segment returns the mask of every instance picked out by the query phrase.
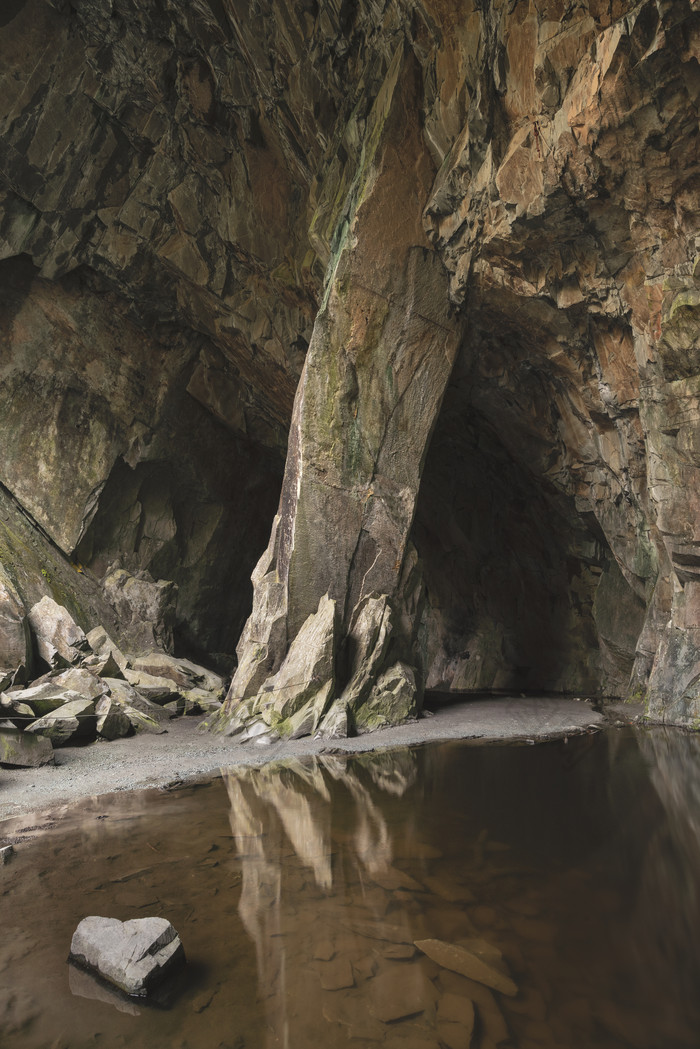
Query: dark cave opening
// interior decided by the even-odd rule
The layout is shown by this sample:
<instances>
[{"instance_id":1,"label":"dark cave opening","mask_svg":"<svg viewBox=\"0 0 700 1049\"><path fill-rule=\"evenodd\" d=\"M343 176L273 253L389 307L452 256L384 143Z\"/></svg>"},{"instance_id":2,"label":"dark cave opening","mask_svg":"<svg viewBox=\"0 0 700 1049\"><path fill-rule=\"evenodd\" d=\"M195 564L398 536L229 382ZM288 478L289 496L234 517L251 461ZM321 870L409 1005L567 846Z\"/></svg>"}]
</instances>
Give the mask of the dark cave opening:
<instances>
[{"instance_id":1,"label":"dark cave opening","mask_svg":"<svg viewBox=\"0 0 700 1049\"><path fill-rule=\"evenodd\" d=\"M465 346L446 394L428 452L418 499L412 537L422 561L427 599L427 645L426 690L433 692L541 692L624 695L629 684L637 641L644 621L645 605L621 573L598 520L543 472L543 465L556 463L561 453L547 427L534 428L521 410L523 390L500 389L499 408L507 401L510 410L498 411L475 379L474 346Z\"/></svg>"}]
</instances>

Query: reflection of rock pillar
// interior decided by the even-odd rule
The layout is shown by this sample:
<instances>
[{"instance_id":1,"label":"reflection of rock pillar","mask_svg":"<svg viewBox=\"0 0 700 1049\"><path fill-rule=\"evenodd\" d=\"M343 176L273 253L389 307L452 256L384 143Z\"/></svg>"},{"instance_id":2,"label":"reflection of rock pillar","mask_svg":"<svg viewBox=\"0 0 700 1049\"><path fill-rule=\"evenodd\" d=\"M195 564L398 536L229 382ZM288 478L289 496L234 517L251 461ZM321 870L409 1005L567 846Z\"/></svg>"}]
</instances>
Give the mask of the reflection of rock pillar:
<instances>
[{"instance_id":1,"label":"reflection of rock pillar","mask_svg":"<svg viewBox=\"0 0 700 1049\"><path fill-rule=\"evenodd\" d=\"M290 645L327 595L334 604L341 658L352 664L354 623L372 595L386 595L392 604L392 644L384 645L369 686L353 696L352 718L384 672L394 667L393 679L382 687L394 696L410 690L421 695L421 669L415 634L420 611L420 579L408 540L425 453L458 347L458 329L450 315L446 273L425 238L420 218L435 174L420 129L419 77L413 61L399 48L376 101L368 125L362 162L339 229L324 302L318 315L296 398L280 507L269 546L254 575L254 609L239 645L239 666L217 725L230 732L246 727L260 717L260 699L276 671L275 689L297 684L280 678ZM291 707L287 702L285 716L265 721L281 735L315 730L325 711L320 709L305 725L287 723ZM397 703L391 716L400 719L408 708ZM340 731L348 731L341 713L333 719ZM330 689L323 699L326 710L333 699ZM309 689L302 673L298 687ZM371 700L380 709L381 695ZM384 622L387 609L377 609Z\"/></svg>"},{"instance_id":2,"label":"reflection of rock pillar","mask_svg":"<svg viewBox=\"0 0 700 1049\"><path fill-rule=\"evenodd\" d=\"M643 843L643 850L636 855L633 851L624 887L628 920L624 941L638 968L637 982L658 1005L657 1014L675 1032L684 1028L684 1019L693 1015L692 1004L698 1001L697 989L700 982L700 959L697 948L697 930L700 920L700 741L696 735L658 729L636 734L643 762L637 766L642 788L650 782L660 803L660 808L653 804L654 799L637 789L630 841ZM677 1044L693 1044L698 1032L696 1027L686 1043L679 1034ZM624 768L626 777L635 766L628 760ZM613 790L612 797L619 797L621 792ZM629 811L624 813L629 823Z\"/></svg>"},{"instance_id":3,"label":"reflection of rock pillar","mask_svg":"<svg viewBox=\"0 0 700 1049\"><path fill-rule=\"evenodd\" d=\"M258 799L254 790L248 798L243 777L224 777L231 805L230 820L242 865L242 889L238 908L241 919L256 949L259 995L265 998L269 1025L275 1036L272 1042L287 1049L287 1024L285 1010L285 972L284 943L280 934L281 870L277 858L279 842L268 860L264 838L268 830L256 810Z\"/></svg>"},{"instance_id":4,"label":"reflection of rock pillar","mask_svg":"<svg viewBox=\"0 0 700 1049\"><path fill-rule=\"evenodd\" d=\"M356 804L357 823L352 836L351 854L357 866L376 876L388 868L392 855L391 835L380 807L373 798L374 790L361 782L353 766L334 757L324 756L302 762L278 763L259 769L229 770L223 774L231 805L229 817L241 864L242 886L238 909L245 929L255 944L257 962L259 997L264 1002L271 1046L286 1047L289 1043L288 1002L300 999L295 983L312 959L303 957L301 942L313 946L314 939L294 934L294 962L287 973L284 932L290 932L290 916L306 932L311 916L303 910L303 899L296 893L283 897L283 861L289 854L289 845L304 867L313 871L315 884L327 894L332 893L331 842L332 797L328 782L334 780L350 792ZM407 752L398 756L382 754L364 755L362 765L381 790L399 797L416 779L415 757ZM312 898L311 908L317 908L317 897ZM341 897L348 889L341 885Z\"/></svg>"}]
</instances>

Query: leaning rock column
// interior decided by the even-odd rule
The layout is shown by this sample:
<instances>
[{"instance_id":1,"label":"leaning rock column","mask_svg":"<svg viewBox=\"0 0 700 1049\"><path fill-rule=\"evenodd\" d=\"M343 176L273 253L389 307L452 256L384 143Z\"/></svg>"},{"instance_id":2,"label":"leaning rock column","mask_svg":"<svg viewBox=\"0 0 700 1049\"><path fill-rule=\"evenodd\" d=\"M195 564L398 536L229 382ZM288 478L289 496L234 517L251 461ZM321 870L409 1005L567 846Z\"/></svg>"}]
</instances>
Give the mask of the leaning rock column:
<instances>
[{"instance_id":1,"label":"leaning rock column","mask_svg":"<svg viewBox=\"0 0 700 1049\"><path fill-rule=\"evenodd\" d=\"M385 670L416 682L414 706L390 694L389 710L402 710L401 717L417 713L422 696L422 669L415 639L419 608L415 554L408 541L426 449L458 348L459 326L449 311L447 273L425 238L421 218L435 174L421 135L418 70L401 48L394 58L369 120L359 169L337 231L324 300L318 315L296 398L280 507L268 548L254 574L254 610L238 645L239 667L215 727L227 732L259 733L262 721L280 736L320 730L332 733L352 732L361 705L372 695L372 724L382 724L380 685ZM314 681L309 716L291 699L290 688L309 694L309 680L301 668L298 647L293 660L298 680L292 683L286 665L299 632L314 618L313 636L320 638L317 616L328 626L329 601L335 610L332 625L337 656L336 677ZM295 718L273 717L277 689ZM365 651L372 668L358 666L357 651ZM309 669L324 663L309 652Z\"/></svg>"}]
</instances>

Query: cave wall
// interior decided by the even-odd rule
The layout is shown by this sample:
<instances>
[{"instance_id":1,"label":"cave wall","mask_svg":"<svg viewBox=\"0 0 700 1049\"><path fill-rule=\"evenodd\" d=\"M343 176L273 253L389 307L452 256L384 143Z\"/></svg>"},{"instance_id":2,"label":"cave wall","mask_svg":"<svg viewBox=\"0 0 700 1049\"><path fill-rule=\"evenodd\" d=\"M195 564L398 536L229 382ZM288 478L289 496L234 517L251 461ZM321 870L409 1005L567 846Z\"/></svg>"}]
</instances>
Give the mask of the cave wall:
<instances>
[{"instance_id":1,"label":"cave wall","mask_svg":"<svg viewBox=\"0 0 700 1049\"><path fill-rule=\"evenodd\" d=\"M293 399L316 312L342 187L352 180L359 144L346 119L361 125L391 53L399 21L377 9L352 28L345 13L273 5L265 11L237 6L19 0L1 13L0 80L3 103L0 119L0 317L0 480L67 559L101 580L111 567L173 580L178 588L175 639L181 651L231 666L234 648L251 604L250 573L267 539L279 493ZM342 143L335 126L338 113L344 114Z\"/></svg>"},{"instance_id":2,"label":"cave wall","mask_svg":"<svg viewBox=\"0 0 700 1049\"><path fill-rule=\"evenodd\" d=\"M4 8L0 48L0 482L54 551L106 594L114 567L177 583L176 646L225 665L240 634L238 669L219 727L343 731L417 713L427 687L571 690L646 698L651 715L692 725L700 715L698 479L698 179L699 17L688 0L451 3L447 0L307 4L106 0L17 0ZM254 573L253 612L248 577L269 536L268 548Z\"/></svg>"},{"instance_id":3,"label":"cave wall","mask_svg":"<svg viewBox=\"0 0 700 1049\"><path fill-rule=\"evenodd\" d=\"M646 610L629 681L610 691L646 697L652 713L693 724L698 712L698 625L694 609L697 465L689 423L697 364L697 209L698 147L698 29L696 15L684 5L644 4L628 9L551 10L559 20L558 28L543 13L517 5L509 17L493 8L485 22L491 43L491 86L473 99L470 129L480 115L491 131L472 148L469 128L444 165L440 185L426 215L435 242L451 273L451 294L473 317L469 400L498 433L513 460L572 500L584 521L593 515L621 574ZM594 609L604 670L629 641L620 644L620 583L604 572ZM679 402L687 413L679 426Z\"/></svg>"}]
</instances>

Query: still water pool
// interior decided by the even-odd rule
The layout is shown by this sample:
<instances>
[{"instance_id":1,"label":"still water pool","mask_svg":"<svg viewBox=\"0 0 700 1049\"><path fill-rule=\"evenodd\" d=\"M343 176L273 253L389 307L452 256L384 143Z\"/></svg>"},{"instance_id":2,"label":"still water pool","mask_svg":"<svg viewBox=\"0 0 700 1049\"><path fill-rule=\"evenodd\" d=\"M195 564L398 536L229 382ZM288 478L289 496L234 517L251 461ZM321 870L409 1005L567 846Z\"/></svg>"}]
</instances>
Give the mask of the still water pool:
<instances>
[{"instance_id":1,"label":"still water pool","mask_svg":"<svg viewBox=\"0 0 700 1049\"><path fill-rule=\"evenodd\" d=\"M485 747L455 743L342 757L329 753L300 762L234 770L196 787L95 799L64 811L43 833L30 832L0 875L0 1046L4 1049L274 1049L333 1049L340 1046L409 1049L623 1049L697 1049L700 1045L700 738L676 732L627 729L532 747ZM121 998L66 961L71 936L80 919L91 913L124 919L154 915L168 917L180 934L189 962L158 1006ZM453 971L414 946L427 938L458 946L514 980L518 994L507 994Z\"/></svg>"}]
</instances>

